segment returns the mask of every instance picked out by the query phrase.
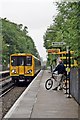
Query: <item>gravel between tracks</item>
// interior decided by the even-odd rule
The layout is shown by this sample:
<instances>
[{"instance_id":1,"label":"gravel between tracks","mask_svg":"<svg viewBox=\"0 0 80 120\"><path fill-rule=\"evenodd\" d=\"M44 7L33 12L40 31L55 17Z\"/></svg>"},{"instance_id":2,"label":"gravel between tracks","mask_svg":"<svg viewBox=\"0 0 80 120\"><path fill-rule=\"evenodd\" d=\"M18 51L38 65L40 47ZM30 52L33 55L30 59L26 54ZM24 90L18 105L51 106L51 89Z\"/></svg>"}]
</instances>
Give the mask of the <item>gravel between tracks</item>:
<instances>
[{"instance_id":1,"label":"gravel between tracks","mask_svg":"<svg viewBox=\"0 0 80 120\"><path fill-rule=\"evenodd\" d=\"M20 87L16 87L13 89L8 93L4 96L2 98L2 117L4 117L4 116L12 106L14 103L19 97L26 88L26 86L20 86L22 87L18 86Z\"/></svg>"}]
</instances>

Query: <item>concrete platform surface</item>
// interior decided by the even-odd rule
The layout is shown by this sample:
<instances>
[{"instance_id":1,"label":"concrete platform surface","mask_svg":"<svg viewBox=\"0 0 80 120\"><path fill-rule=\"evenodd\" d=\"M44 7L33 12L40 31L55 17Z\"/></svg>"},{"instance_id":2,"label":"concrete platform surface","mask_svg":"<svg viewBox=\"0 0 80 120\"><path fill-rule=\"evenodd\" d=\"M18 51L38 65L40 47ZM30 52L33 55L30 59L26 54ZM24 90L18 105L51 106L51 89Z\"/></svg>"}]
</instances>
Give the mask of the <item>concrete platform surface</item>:
<instances>
[{"instance_id":1,"label":"concrete platform surface","mask_svg":"<svg viewBox=\"0 0 80 120\"><path fill-rule=\"evenodd\" d=\"M56 91L52 90L52 89L48 91L48 90L45 89L45 82L51 75L48 70L42 70L38 75L32 82L29 86L20 97L9 111L5 116L4 118L78 118L79 113L78 112L79 107L78 106L77 102L73 99L75 98L67 98L66 94L64 94L63 90L60 90Z\"/></svg>"}]
</instances>

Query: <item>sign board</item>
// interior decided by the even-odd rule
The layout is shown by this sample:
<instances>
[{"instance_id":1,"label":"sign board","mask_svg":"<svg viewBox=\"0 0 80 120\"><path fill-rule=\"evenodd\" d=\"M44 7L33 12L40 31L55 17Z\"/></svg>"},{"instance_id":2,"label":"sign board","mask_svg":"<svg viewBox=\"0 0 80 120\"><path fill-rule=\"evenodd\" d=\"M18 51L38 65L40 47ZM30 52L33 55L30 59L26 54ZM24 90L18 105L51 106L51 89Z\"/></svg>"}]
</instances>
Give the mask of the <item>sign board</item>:
<instances>
[{"instance_id":1,"label":"sign board","mask_svg":"<svg viewBox=\"0 0 80 120\"><path fill-rule=\"evenodd\" d=\"M60 49L48 49L48 53L50 53L55 54L60 52Z\"/></svg>"},{"instance_id":2,"label":"sign board","mask_svg":"<svg viewBox=\"0 0 80 120\"><path fill-rule=\"evenodd\" d=\"M54 42L51 44L55 46L62 45L66 45L66 43L64 42Z\"/></svg>"}]
</instances>

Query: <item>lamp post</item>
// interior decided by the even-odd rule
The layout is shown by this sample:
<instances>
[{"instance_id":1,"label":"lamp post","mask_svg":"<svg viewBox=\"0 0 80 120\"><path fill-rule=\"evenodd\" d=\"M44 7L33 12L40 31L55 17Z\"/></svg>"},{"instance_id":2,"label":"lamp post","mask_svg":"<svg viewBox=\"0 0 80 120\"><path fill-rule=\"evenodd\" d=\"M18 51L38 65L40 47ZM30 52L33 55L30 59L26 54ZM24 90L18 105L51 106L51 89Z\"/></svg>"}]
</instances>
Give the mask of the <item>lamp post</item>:
<instances>
[{"instance_id":1,"label":"lamp post","mask_svg":"<svg viewBox=\"0 0 80 120\"><path fill-rule=\"evenodd\" d=\"M68 98L71 98L70 93L70 71L71 65L70 54L70 46L69 48L69 52L68 50L69 58L69 91Z\"/></svg>"}]
</instances>

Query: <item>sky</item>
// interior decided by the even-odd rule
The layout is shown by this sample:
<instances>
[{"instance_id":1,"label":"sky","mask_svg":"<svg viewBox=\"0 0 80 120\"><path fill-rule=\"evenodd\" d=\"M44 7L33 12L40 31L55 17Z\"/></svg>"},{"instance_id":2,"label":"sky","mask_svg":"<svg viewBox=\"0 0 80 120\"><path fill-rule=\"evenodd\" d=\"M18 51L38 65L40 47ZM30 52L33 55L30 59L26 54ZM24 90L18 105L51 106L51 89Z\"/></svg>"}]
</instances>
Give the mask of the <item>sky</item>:
<instances>
[{"instance_id":1,"label":"sky","mask_svg":"<svg viewBox=\"0 0 80 120\"><path fill-rule=\"evenodd\" d=\"M28 33L31 38L32 38L39 53L39 55L44 59L42 60L46 60L47 56L47 54L46 50L43 46L44 41L43 40L43 36L45 33L47 29L53 22L53 16L56 16L57 12L56 8L58 8L52 3L59 0L0 0L0 16L1 18L5 18L6 17L9 21L14 22L18 24L23 24L23 25L28 27Z\"/></svg>"}]
</instances>

